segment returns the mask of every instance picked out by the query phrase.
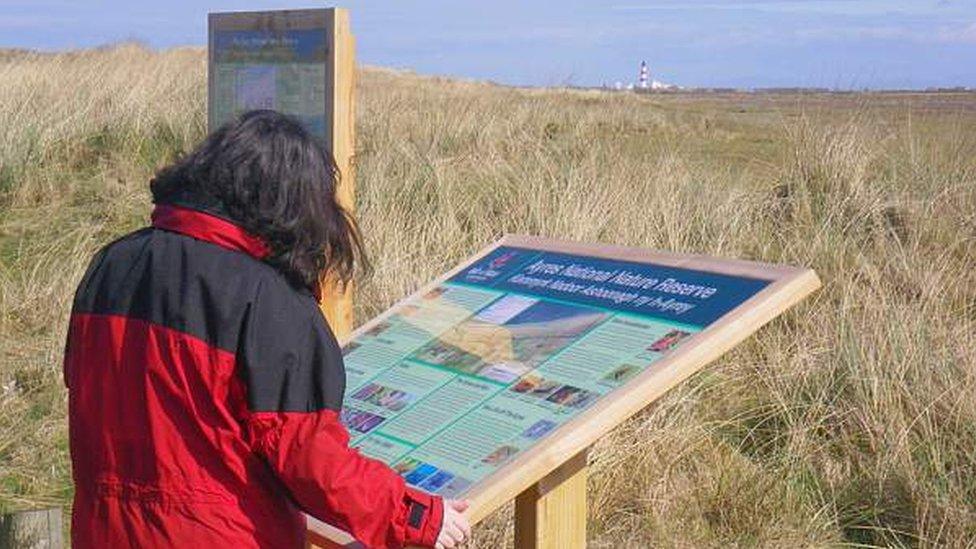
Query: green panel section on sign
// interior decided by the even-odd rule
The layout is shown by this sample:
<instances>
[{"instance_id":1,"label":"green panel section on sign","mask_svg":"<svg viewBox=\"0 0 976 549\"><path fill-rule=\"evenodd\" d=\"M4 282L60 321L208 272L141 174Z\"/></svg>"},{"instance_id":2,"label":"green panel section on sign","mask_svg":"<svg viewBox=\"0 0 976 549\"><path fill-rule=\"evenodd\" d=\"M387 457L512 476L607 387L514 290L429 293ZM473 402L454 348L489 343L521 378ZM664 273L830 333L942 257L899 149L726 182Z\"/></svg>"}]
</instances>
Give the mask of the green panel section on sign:
<instances>
[{"instance_id":1,"label":"green panel section on sign","mask_svg":"<svg viewBox=\"0 0 976 549\"><path fill-rule=\"evenodd\" d=\"M329 59L326 28L308 29L280 29L269 28L260 30L216 30L212 36L213 48L211 123L215 128L245 111L257 109L272 109L292 116L300 122L317 138L324 143L327 131L326 108L326 64Z\"/></svg>"},{"instance_id":2,"label":"green panel section on sign","mask_svg":"<svg viewBox=\"0 0 976 549\"><path fill-rule=\"evenodd\" d=\"M766 286L769 281L648 264L514 248L500 247L435 288L405 302L345 346L348 387L342 416L357 448L393 466L410 485L447 497L456 497L625 384Z\"/></svg>"}]
</instances>

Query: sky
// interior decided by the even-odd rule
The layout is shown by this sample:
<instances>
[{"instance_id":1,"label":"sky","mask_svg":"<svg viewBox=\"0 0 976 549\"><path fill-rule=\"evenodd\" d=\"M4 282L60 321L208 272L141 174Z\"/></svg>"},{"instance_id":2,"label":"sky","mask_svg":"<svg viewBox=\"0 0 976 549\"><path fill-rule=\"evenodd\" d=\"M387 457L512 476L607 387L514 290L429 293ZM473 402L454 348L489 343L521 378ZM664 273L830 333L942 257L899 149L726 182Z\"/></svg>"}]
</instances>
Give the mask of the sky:
<instances>
[{"instance_id":1,"label":"sky","mask_svg":"<svg viewBox=\"0 0 976 549\"><path fill-rule=\"evenodd\" d=\"M849 89L879 88L976 87L976 0L749 0L736 2L719 0L479 0L350 0L339 5L350 10L360 63L408 69L421 73L471 78L508 84L541 86L562 85L595 86L635 82L640 62L646 59L653 79L690 87L763 87L804 86ZM155 48L206 44L206 16L207 12L318 7L328 4L297 0L0 0L0 46L52 50L88 47L135 39Z\"/></svg>"}]
</instances>

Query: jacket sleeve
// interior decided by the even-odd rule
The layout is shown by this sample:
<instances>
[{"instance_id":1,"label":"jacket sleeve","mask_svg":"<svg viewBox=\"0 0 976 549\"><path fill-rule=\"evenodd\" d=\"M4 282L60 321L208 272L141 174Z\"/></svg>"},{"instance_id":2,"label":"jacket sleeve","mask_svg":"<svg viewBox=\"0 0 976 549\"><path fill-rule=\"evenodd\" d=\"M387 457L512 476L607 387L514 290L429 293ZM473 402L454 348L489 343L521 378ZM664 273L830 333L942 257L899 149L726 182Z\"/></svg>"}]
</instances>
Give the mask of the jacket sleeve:
<instances>
[{"instance_id":1,"label":"jacket sleeve","mask_svg":"<svg viewBox=\"0 0 976 549\"><path fill-rule=\"evenodd\" d=\"M301 294L284 285L263 285L253 301L242 333L239 351L239 369L247 394L247 410L243 421L249 442L257 453L264 458L302 509L319 519L341 528L369 547L434 546L443 518L442 498L409 488L400 476L383 463L366 457L349 447L349 435L339 419L345 379L340 348L311 295Z\"/></svg>"}]
</instances>

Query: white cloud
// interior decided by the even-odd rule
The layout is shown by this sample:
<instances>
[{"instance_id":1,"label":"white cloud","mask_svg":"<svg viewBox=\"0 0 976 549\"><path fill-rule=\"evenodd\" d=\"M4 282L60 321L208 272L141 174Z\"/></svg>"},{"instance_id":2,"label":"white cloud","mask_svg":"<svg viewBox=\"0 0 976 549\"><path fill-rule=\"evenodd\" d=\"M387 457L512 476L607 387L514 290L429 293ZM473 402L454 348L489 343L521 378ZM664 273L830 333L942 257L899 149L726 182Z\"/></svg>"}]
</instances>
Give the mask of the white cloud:
<instances>
[{"instance_id":1,"label":"white cloud","mask_svg":"<svg viewBox=\"0 0 976 549\"><path fill-rule=\"evenodd\" d=\"M71 20L63 17L43 14L30 14L32 15L20 14L14 15L0 14L0 28L13 29L36 29L40 30L46 28L56 25L61 25Z\"/></svg>"},{"instance_id":2,"label":"white cloud","mask_svg":"<svg viewBox=\"0 0 976 549\"><path fill-rule=\"evenodd\" d=\"M897 40L922 43L976 44L976 22L959 24L942 25L932 29L893 25L877 26L841 26L806 28L795 31L795 36L801 39L827 40L834 39L860 39Z\"/></svg>"},{"instance_id":3,"label":"white cloud","mask_svg":"<svg viewBox=\"0 0 976 549\"><path fill-rule=\"evenodd\" d=\"M976 22L974 22L960 28L950 28L944 27L939 29L935 35L936 40L940 42L957 43L976 44Z\"/></svg>"},{"instance_id":4,"label":"white cloud","mask_svg":"<svg viewBox=\"0 0 976 549\"><path fill-rule=\"evenodd\" d=\"M613 5L609 8L613 11L636 12L644 11L667 10L739 11L744 10L762 11L773 13L813 13L831 15L863 15L878 14L896 11L904 13L927 13L932 11L933 5L928 2L920 2L916 0L751 0L718 2L713 0L709 1L685 0L681 1L663 0L663 1Z\"/></svg>"}]
</instances>

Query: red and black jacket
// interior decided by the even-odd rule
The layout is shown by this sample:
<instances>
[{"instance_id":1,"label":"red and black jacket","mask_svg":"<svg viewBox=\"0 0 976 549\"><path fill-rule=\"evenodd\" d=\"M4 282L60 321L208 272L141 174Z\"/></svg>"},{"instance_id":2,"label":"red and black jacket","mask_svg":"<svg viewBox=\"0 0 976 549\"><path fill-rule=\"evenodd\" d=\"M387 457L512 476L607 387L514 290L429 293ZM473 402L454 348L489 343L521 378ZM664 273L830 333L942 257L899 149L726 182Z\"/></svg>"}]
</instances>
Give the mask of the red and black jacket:
<instances>
[{"instance_id":1,"label":"red and black jacket","mask_svg":"<svg viewBox=\"0 0 976 549\"><path fill-rule=\"evenodd\" d=\"M305 523L301 510L348 531L368 547L396 547L408 544L433 546L442 523L442 499L409 488L391 469L348 448L349 436L339 420L345 380L341 351L311 292L293 287L278 271L260 260L268 253L264 243L221 216L192 206L168 204L155 207L152 227L136 231L107 246L95 256L75 295L66 348L63 373L69 390L70 442L75 488L72 529L73 547L304 547Z\"/></svg>"}]
</instances>

